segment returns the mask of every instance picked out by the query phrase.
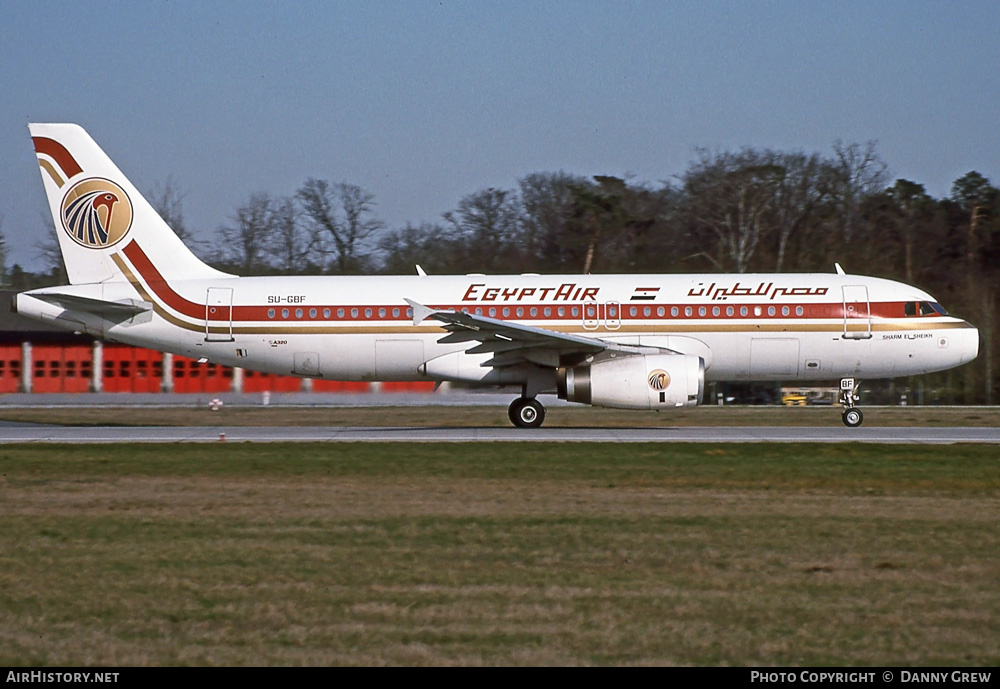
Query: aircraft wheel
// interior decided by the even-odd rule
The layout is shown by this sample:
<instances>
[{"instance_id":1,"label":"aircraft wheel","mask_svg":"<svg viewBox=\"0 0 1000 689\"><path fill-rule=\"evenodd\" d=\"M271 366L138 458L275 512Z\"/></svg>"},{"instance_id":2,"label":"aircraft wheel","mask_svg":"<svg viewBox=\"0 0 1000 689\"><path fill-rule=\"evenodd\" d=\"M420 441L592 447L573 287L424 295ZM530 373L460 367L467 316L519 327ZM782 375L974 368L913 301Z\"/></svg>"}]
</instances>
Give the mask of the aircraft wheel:
<instances>
[{"instance_id":1,"label":"aircraft wheel","mask_svg":"<svg viewBox=\"0 0 1000 689\"><path fill-rule=\"evenodd\" d=\"M842 419L844 424L849 427L857 427L861 425L863 421L863 414L860 409L854 408L848 408L843 412Z\"/></svg>"},{"instance_id":2,"label":"aircraft wheel","mask_svg":"<svg viewBox=\"0 0 1000 689\"><path fill-rule=\"evenodd\" d=\"M544 421L545 415L545 409L543 405L536 400L522 397L517 399L512 402L508 409L508 415L512 423L516 426L522 428L537 428L541 426Z\"/></svg>"}]
</instances>

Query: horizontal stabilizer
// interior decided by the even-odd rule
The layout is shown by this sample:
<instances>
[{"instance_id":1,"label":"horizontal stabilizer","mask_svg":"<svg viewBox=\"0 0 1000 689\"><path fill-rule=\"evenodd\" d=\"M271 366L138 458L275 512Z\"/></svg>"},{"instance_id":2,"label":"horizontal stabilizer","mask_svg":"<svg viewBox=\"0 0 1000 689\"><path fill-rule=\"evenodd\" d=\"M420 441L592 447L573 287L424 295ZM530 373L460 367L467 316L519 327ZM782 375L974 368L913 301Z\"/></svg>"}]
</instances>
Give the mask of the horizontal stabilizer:
<instances>
[{"instance_id":1,"label":"horizontal stabilizer","mask_svg":"<svg viewBox=\"0 0 1000 689\"><path fill-rule=\"evenodd\" d=\"M32 293L27 295L71 311L90 313L109 320L124 320L152 310L153 305L148 302L137 300L108 301L73 295L48 292L44 293Z\"/></svg>"}]
</instances>

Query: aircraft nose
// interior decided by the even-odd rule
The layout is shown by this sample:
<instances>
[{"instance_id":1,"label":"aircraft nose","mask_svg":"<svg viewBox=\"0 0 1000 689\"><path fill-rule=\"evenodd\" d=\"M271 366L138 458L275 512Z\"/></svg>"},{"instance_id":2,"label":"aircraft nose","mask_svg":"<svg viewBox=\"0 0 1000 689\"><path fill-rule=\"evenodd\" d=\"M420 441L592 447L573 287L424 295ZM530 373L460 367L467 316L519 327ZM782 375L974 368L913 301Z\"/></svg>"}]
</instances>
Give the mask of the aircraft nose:
<instances>
[{"instance_id":1,"label":"aircraft nose","mask_svg":"<svg viewBox=\"0 0 1000 689\"><path fill-rule=\"evenodd\" d=\"M978 356L980 343L979 330L968 322L964 322L964 326L957 331L957 339L955 351L960 357L958 364L963 364L972 361Z\"/></svg>"}]
</instances>

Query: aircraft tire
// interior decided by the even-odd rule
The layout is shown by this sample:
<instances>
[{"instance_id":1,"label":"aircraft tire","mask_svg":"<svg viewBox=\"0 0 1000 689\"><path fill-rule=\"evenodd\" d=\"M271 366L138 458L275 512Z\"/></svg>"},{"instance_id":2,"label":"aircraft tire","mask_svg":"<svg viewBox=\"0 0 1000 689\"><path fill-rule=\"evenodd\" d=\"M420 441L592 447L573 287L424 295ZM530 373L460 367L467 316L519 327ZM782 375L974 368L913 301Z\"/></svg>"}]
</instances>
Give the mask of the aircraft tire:
<instances>
[{"instance_id":1,"label":"aircraft tire","mask_svg":"<svg viewBox=\"0 0 1000 689\"><path fill-rule=\"evenodd\" d=\"M514 400L508 408L508 417L514 425L520 428L538 428L542 426L545 416L545 407L536 400L522 397Z\"/></svg>"},{"instance_id":2,"label":"aircraft tire","mask_svg":"<svg viewBox=\"0 0 1000 689\"><path fill-rule=\"evenodd\" d=\"M854 408L848 408L843 412L842 419L845 426L853 428L861 426L863 422L863 414L860 409Z\"/></svg>"}]
</instances>

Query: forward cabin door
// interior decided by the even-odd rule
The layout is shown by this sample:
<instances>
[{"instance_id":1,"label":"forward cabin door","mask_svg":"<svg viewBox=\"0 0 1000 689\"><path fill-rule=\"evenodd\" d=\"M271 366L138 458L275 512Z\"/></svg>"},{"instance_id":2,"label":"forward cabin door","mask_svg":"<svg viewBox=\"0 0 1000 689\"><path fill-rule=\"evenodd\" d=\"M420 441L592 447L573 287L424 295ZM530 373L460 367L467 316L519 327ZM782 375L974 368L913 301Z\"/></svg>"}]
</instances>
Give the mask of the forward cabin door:
<instances>
[{"instance_id":1,"label":"forward cabin door","mask_svg":"<svg viewBox=\"0 0 1000 689\"><path fill-rule=\"evenodd\" d=\"M843 338L848 339L853 339L857 340L868 339L872 338L870 305L867 287L863 285L850 286L846 285L842 287L843 293Z\"/></svg>"},{"instance_id":2,"label":"forward cabin door","mask_svg":"<svg viewBox=\"0 0 1000 689\"><path fill-rule=\"evenodd\" d=\"M232 311L233 289L211 287L207 289L206 304L206 314L205 323L206 341L228 342L233 341L232 320Z\"/></svg>"}]
</instances>

